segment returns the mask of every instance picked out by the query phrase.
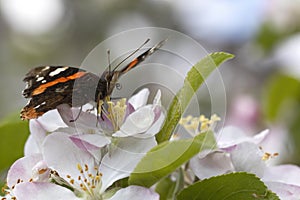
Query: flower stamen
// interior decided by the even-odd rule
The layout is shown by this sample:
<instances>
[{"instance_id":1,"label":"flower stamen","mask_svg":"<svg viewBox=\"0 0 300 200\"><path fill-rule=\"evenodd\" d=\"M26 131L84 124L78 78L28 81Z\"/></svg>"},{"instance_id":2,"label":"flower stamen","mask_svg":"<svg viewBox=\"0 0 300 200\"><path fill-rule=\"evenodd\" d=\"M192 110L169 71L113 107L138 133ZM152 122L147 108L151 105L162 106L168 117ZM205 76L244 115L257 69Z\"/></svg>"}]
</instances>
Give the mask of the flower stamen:
<instances>
[{"instance_id":1,"label":"flower stamen","mask_svg":"<svg viewBox=\"0 0 300 200\"><path fill-rule=\"evenodd\" d=\"M107 108L102 110L102 112L105 116L111 122L113 129L114 132L118 131L124 120L126 112L127 105L126 104L126 98L123 98L116 102L110 101L107 102Z\"/></svg>"},{"instance_id":2,"label":"flower stamen","mask_svg":"<svg viewBox=\"0 0 300 200\"><path fill-rule=\"evenodd\" d=\"M72 186L72 188L76 188L76 184L79 190L76 192L82 192L92 198L89 199L100 199L97 197L101 194L99 192L102 185L102 183L101 176L99 176L100 172L98 171L98 167L95 167L91 168L86 164L82 165L78 163L76 167L80 174L77 178L77 179L72 178L72 177L73 176L69 175L66 176L69 181L68 181ZM95 170L91 172L90 173L90 169Z\"/></svg>"},{"instance_id":3,"label":"flower stamen","mask_svg":"<svg viewBox=\"0 0 300 200\"><path fill-rule=\"evenodd\" d=\"M200 115L199 117L193 117L190 115L184 118L181 118L179 122L179 124L183 126L192 136L198 135L200 133L213 129L216 123L217 122L221 120L216 114L213 114L210 118L210 119L205 117L204 115Z\"/></svg>"}]
</instances>

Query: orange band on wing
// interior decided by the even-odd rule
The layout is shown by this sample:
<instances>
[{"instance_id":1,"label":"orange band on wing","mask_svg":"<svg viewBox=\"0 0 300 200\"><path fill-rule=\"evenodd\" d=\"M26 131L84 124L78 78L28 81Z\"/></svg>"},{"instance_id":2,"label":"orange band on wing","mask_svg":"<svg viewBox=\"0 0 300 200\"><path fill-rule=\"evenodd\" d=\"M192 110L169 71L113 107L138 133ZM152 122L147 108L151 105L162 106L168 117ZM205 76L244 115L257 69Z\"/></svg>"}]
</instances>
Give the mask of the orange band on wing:
<instances>
[{"instance_id":1,"label":"orange band on wing","mask_svg":"<svg viewBox=\"0 0 300 200\"><path fill-rule=\"evenodd\" d=\"M134 67L138 64L139 60L137 58L135 59L129 63L124 72L124 73L128 71Z\"/></svg>"},{"instance_id":2,"label":"orange band on wing","mask_svg":"<svg viewBox=\"0 0 300 200\"><path fill-rule=\"evenodd\" d=\"M76 79L80 77L81 77L87 73L82 71L81 71L79 72L78 72L74 74L67 77L61 77L52 81L41 85L33 91L32 95L37 95L43 93L47 88L57 84L60 83L67 82L67 81Z\"/></svg>"}]
</instances>

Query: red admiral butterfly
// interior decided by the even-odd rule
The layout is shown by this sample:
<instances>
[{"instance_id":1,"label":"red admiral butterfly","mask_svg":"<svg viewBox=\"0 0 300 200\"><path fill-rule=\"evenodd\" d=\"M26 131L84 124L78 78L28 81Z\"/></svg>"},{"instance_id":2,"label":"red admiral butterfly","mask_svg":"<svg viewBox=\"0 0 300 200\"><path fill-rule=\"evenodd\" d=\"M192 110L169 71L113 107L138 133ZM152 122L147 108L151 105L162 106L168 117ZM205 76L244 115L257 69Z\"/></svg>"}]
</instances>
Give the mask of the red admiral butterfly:
<instances>
[{"instance_id":1,"label":"red admiral butterfly","mask_svg":"<svg viewBox=\"0 0 300 200\"><path fill-rule=\"evenodd\" d=\"M112 70L110 64L109 65L108 70L105 70L100 77L94 74L79 68L67 66L43 66L37 67L28 72L23 80L27 85L23 92L23 96L26 98L31 98L25 107L21 111L20 115L21 119L32 119L37 118L50 110L55 109L58 105L67 104L73 107L81 107L87 103L96 101L98 114L102 114L101 109L102 104L110 100L110 96L120 76L132 69L161 47L164 44L165 40L160 42L140 55L120 70L117 70L120 65L128 58L130 57L144 46L149 40L148 38L145 43L121 62Z\"/></svg>"}]
</instances>

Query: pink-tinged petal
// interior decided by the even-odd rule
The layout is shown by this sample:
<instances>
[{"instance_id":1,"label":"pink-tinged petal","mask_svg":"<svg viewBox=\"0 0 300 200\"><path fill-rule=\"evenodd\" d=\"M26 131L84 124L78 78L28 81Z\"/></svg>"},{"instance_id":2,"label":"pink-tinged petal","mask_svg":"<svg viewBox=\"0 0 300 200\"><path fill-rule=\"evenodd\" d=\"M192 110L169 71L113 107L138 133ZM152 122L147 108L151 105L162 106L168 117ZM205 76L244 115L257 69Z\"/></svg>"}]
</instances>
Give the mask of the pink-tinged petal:
<instances>
[{"instance_id":1,"label":"pink-tinged petal","mask_svg":"<svg viewBox=\"0 0 300 200\"><path fill-rule=\"evenodd\" d=\"M96 130L97 121L97 117L95 114L87 112L81 111L80 112L80 108L73 108L66 104L62 104L57 107L57 109L61 117L65 124L69 125L68 126L81 129L82 127L83 129L90 128L95 128ZM72 119L73 120L76 119L73 123Z\"/></svg>"},{"instance_id":2,"label":"pink-tinged petal","mask_svg":"<svg viewBox=\"0 0 300 200\"><path fill-rule=\"evenodd\" d=\"M144 137L151 137L155 135L160 131L165 119L165 115L162 113L161 113L159 118L155 120L155 121L151 127L143 134L139 134L139 136Z\"/></svg>"},{"instance_id":3,"label":"pink-tinged petal","mask_svg":"<svg viewBox=\"0 0 300 200\"><path fill-rule=\"evenodd\" d=\"M37 153L41 153L41 146L47 134L47 131L39 120L35 119L33 119L29 121L29 126L31 134L30 135L26 142L24 151L25 155L26 156Z\"/></svg>"},{"instance_id":4,"label":"pink-tinged petal","mask_svg":"<svg viewBox=\"0 0 300 200\"><path fill-rule=\"evenodd\" d=\"M226 149L224 148L229 148L243 142L254 142L252 143L258 144L263 141L266 136L268 135L269 131L267 130L265 130L261 132L253 137L247 136L243 131L236 127L230 126L223 128L216 136L216 138L219 148Z\"/></svg>"},{"instance_id":5,"label":"pink-tinged petal","mask_svg":"<svg viewBox=\"0 0 300 200\"><path fill-rule=\"evenodd\" d=\"M128 101L128 103L130 103L133 107L136 110L141 107L145 105L146 105L147 101L148 101L148 97L150 93L149 89L147 88L145 88L143 89L136 94L131 97Z\"/></svg>"},{"instance_id":6,"label":"pink-tinged petal","mask_svg":"<svg viewBox=\"0 0 300 200\"><path fill-rule=\"evenodd\" d=\"M300 198L300 186L298 185L287 184L278 182L271 182L267 181L265 182L264 182L268 188L269 189L273 192L277 194L280 199L285 200L299 200Z\"/></svg>"},{"instance_id":7,"label":"pink-tinged petal","mask_svg":"<svg viewBox=\"0 0 300 200\"><path fill-rule=\"evenodd\" d=\"M158 90L154 98L153 103L154 106L161 106L161 90Z\"/></svg>"},{"instance_id":8,"label":"pink-tinged petal","mask_svg":"<svg viewBox=\"0 0 300 200\"><path fill-rule=\"evenodd\" d=\"M244 171L249 172L255 174L259 177L262 177L264 173L266 168L266 164L263 160L262 158L264 154L259 147L259 146L253 143L247 142L243 142L245 143L238 144L230 154L233 166L234 166L235 171Z\"/></svg>"},{"instance_id":9,"label":"pink-tinged petal","mask_svg":"<svg viewBox=\"0 0 300 200\"><path fill-rule=\"evenodd\" d=\"M42 143L45 138L47 134L47 131L39 120L35 119L33 119L29 121L29 127L31 135L33 135L36 141L40 144L42 144Z\"/></svg>"},{"instance_id":10,"label":"pink-tinged petal","mask_svg":"<svg viewBox=\"0 0 300 200\"><path fill-rule=\"evenodd\" d=\"M41 153L41 145L37 143L35 139L31 133L28 138L25 144L24 150L24 154L25 156L29 156L35 154Z\"/></svg>"},{"instance_id":11,"label":"pink-tinged petal","mask_svg":"<svg viewBox=\"0 0 300 200\"><path fill-rule=\"evenodd\" d=\"M112 135L115 137L126 137L145 132L146 131L150 128L154 121L154 113L152 109L152 106L148 105L150 106L145 106L135 111L135 112L128 116L123 125L121 126L119 131Z\"/></svg>"},{"instance_id":12,"label":"pink-tinged petal","mask_svg":"<svg viewBox=\"0 0 300 200\"><path fill-rule=\"evenodd\" d=\"M85 151L90 153L95 159L98 162L100 162L101 158L101 151L100 149L102 148L106 145L110 143L110 140L106 137L99 134L81 134L83 135L70 136L70 138L77 147Z\"/></svg>"},{"instance_id":13,"label":"pink-tinged petal","mask_svg":"<svg viewBox=\"0 0 300 200\"><path fill-rule=\"evenodd\" d=\"M100 148L103 147L111 142L109 138L103 135L97 134L82 134L80 135L76 135L70 136L70 138L79 148L91 150L95 150Z\"/></svg>"},{"instance_id":14,"label":"pink-tinged petal","mask_svg":"<svg viewBox=\"0 0 300 200\"><path fill-rule=\"evenodd\" d=\"M78 168L77 169L78 164L83 165L81 166L88 165L92 170L95 165L93 156L90 153L79 148L72 142L68 135L62 132L54 132L45 139L43 146L43 151L44 159L47 163L49 167L54 169L59 172L61 177L66 178L66 175L70 175L74 178L80 175Z\"/></svg>"},{"instance_id":15,"label":"pink-tinged petal","mask_svg":"<svg viewBox=\"0 0 300 200\"><path fill-rule=\"evenodd\" d=\"M208 154L204 157L200 157L200 155L198 155L194 157L190 160L190 164L189 164L194 174L201 180L215 176L227 173L233 171L233 167L231 163L230 157L225 153L223 152L216 151Z\"/></svg>"},{"instance_id":16,"label":"pink-tinged petal","mask_svg":"<svg viewBox=\"0 0 300 200\"><path fill-rule=\"evenodd\" d=\"M164 115L162 112L162 107L160 106L154 106L153 109L154 115L155 113L154 121L158 120L161 116L163 114Z\"/></svg>"},{"instance_id":17,"label":"pink-tinged petal","mask_svg":"<svg viewBox=\"0 0 300 200\"><path fill-rule=\"evenodd\" d=\"M143 199L148 200L159 200L159 194L158 194L150 189L139 186L128 186L127 188L119 189L121 190L117 191L114 196L109 199L112 200L139 200Z\"/></svg>"},{"instance_id":18,"label":"pink-tinged petal","mask_svg":"<svg viewBox=\"0 0 300 200\"><path fill-rule=\"evenodd\" d=\"M25 183L21 183L15 186L14 193L16 197L16 199L21 200L73 200L80 200L72 191L64 187L50 183L34 183L29 182Z\"/></svg>"},{"instance_id":19,"label":"pink-tinged petal","mask_svg":"<svg viewBox=\"0 0 300 200\"><path fill-rule=\"evenodd\" d=\"M140 138L129 137L125 138L120 138L116 147L112 147L111 152L110 152L104 156L100 165L100 171L102 174L102 189L101 187L102 192L116 181L129 176L129 174L133 171L137 164L145 155L150 149L157 145L155 137L149 138Z\"/></svg>"},{"instance_id":20,"label":"pink-tinged petal","mask_svg":"<svg viewBox=\"0 0 300 200\"><path fill-rule=\"evenodd\" d=\"M247 137L242 130L232 126L230 126L223 128L218 134L216 137L216 138L219 148L227 148L233 146L238 143L243 141L246 140Z\"/></svg>"},{"instance_id":21,"label":"pink-tinged petal","mask_svg":"<svg viewBox=\"0 0 300 200\"><path fill-rule=\"evenodd\" d=\"M32 177L32 171L34 167L39 162L42 160L42 155L40 154L37 154L33 155L27 156L19 159L11 166L8 172L7 179L7 184L10 188L15 185L17 184L18 180L22 180L25 182L30 181L30 180Z\"/></svg>"},{"instance_id":22,"label":"pink-tinged petal","mask_svg":"<svg viewBox=\"0 0 300 200\"><path fill-rule=\"evenodd\" d=\"M47 112L37 119L36 119L46 131L51 132L57 130L58 128L67 127L67 126L63 121L60 116L57 110L55 109L56 110L51 110Z\"/></svg>"},{"instance_id":23,"label":"pink-tinged petal","mask_svg":"<svg viewBox=\"0 0 300 200\"><path fill-rule=\"evenodd\" d=\"M265 181L273 181L280 182L288 184L296 185L300 186L300 169L298 166L294 165L280 165L276 166L268 167L268 168L265 172L263 179Z\"/></svg>"},{"instance_id":24,"label":"pink-tinged petal","mask_svg":"<svg viewBox=\"0 0 300 200\"><path fill-rule=\"evenodd\" d=\"M126 118L132 113L135 111L134 107L128 102L125 104L127 105L126 110L125 118Z\"/></svg>"},{"instance_id":25,"label":"pink-tinged petal","mask_svg":"<svg viewBox=\"0 0 300 200\"><path fill-rule=\"evenodd\" d=\"M259 144L264 141L269 134L270 130L269 132L269 129L265 129L267 130L264 130L257 134L253 137L253 140L250 140L256 144Z\"/></svg>"}]
</instances>

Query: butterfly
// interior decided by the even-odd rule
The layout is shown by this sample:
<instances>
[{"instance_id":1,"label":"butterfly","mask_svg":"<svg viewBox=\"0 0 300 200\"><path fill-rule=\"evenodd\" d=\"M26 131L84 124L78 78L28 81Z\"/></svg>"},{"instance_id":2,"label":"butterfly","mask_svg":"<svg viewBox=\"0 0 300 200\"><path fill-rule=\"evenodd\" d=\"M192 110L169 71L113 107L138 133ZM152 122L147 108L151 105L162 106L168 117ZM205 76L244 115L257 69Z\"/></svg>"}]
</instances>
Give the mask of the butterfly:
<instances>
[{"instance_id":1,"label":"butterfly","mask_svg":"<svg viewBox=\"0 0 300 200\"><path fill-rule=\"evenodd\" d=\"M126 58L118 64L115 68L111 70L111 65L109 64L108 68L99 76L80 68L68 66L41 66L34 68L27 73L23 81L27 84L22 94L26 98L30 98L27 104L20 112L20 116L22 120L38 118L47 112L54 109L61 104L67 104L72 107L81 107L90 102L95 102L97 105L97 116L102 113L101 109L102 105L109 101L112 93L117 84L118 79L132 69L142 62L160 48L164 44L166 40L161 41L138 56L129 63L119 70L119 68L124 61L140 50L149 40L148 38L143 44Z\"/></svg>"}]
</instances>

